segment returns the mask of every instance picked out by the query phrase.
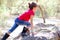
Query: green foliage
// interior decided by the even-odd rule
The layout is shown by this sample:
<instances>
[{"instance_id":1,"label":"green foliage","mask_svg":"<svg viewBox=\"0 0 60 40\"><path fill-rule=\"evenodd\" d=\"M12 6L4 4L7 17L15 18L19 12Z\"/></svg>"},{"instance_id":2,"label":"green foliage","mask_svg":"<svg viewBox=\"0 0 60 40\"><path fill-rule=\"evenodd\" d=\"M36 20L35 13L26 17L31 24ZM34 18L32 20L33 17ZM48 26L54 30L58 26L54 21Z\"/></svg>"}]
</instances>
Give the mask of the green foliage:
<instances>
[{"instance_id":1,"label":"green foliage","mask_svg":"<svg viewBox=\"0 0 60 40\"><path fill-rule=\"evenodd\" d=\"M8 16L9 18L8 14L18 14L19 12L19 14L23 13L27 8L28 10L28 3L33 1L36 2L36 0L0 0L0 25L2 25L3 26L5 22L6 19L7 21ZM53 1L49 0L38 0L38 3L42 8L44 12L44 9L47 13L47 15L51 17L51 16L55 16L56 10L56 5L59 3L57 1L59 0L51 0ZM35 17L41 17L42 16L40 11L38 9L37 12L34 14L36 14Z\"/></svg>"}]
</instances>

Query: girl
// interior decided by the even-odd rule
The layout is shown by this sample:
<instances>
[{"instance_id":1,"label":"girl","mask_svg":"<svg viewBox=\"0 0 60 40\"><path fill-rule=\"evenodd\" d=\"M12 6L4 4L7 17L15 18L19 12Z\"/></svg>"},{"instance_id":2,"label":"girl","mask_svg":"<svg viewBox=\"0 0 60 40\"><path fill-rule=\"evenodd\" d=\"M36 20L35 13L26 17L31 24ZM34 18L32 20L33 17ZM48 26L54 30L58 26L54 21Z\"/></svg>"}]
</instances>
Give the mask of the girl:
<instances>
[{"instance_id":1,"label":"girl","mask_svg":"<svg viewBox=\"0 0 60 40\"><path fill-rule=\"evenodd\" d=\"M33 18L35 14L33 13L36 12L37 6L37 4L33 2L30 4L29 2L29 10L28 11L23 13L23 14L16 18L15 22L12 28L3 36L2 40L6 40L10 35L10 33L11 33L20 25L26 25L27 27L25 28L29 30L33 29ZM30 19L30 23L29 21ZM24 30L24 29L23 28L23 30Z\"/></svg>"}]
</instances>

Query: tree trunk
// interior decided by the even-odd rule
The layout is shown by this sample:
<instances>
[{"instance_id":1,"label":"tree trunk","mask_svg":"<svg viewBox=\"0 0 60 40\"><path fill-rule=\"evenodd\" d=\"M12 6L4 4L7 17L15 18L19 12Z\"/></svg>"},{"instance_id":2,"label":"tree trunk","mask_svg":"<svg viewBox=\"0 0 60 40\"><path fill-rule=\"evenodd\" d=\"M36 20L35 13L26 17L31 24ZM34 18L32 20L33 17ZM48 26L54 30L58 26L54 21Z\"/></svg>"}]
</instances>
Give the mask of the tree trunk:
<instances>
[{"instance_id":1,"label":"tree trunk","mask_svg":"<svg viewBox=\"0 0 60 40\"><path fill-rule=\"evenodd\" d=\"M44 13L41 6L39 4L38 7L42 15L43 21L45 23ZM35 1L38 3L38 0Z\"/></svg>"}]
</instances>

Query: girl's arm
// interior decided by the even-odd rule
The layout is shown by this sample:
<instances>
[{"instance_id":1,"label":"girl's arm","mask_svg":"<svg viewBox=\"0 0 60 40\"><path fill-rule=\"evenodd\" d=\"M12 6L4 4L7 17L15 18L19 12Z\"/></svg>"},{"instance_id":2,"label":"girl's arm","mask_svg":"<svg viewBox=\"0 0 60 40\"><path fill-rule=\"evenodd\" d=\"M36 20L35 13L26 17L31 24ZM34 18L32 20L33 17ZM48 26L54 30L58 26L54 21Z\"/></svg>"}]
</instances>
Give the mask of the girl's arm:
<instances>
[{"instance_id":1,"label":"girl's arm","mask_svg":"<svg viewBox=\"0 0 60 40\"><path fill-rule=\"evenodd\" d=\"M31 25L31 29L33 29L33 17L35 16L31 15L30 20Z\"/></svg>"}]
</instances>

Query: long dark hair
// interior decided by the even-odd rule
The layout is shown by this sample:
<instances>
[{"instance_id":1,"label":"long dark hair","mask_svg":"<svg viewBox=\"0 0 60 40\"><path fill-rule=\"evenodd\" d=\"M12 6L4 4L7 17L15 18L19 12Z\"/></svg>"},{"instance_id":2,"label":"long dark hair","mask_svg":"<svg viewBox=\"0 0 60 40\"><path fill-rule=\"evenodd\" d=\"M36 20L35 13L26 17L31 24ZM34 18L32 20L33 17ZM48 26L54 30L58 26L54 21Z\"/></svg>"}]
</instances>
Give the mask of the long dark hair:
<instances>
[{"instance_id":1,"label":"long dark hair","mask_svg":"<svg viewBox=\"0 0 60 40\"><path fill-rule=\"evenodd\" d=\"M37 7L37 4L33 2L32 3L28 3L29 5L29 7L32 11L33 7Z\"/></svg>"}]
</instances>

